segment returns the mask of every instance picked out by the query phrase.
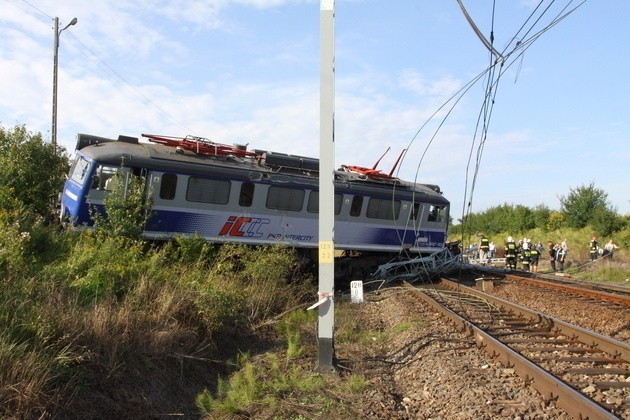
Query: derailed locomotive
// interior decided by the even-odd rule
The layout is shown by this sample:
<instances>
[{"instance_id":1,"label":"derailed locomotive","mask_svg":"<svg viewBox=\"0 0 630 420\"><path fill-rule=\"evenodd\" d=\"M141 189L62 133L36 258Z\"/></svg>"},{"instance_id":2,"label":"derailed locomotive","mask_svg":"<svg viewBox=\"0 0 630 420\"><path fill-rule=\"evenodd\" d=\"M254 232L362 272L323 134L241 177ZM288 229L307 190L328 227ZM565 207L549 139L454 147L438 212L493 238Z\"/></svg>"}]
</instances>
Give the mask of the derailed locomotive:
<instances>
[{"instance_id":1,"label":"derailed locomotive","mask_svg":"<svg viewBox=\"0 0 630 420\"><path fill-rule=\"evenodd\" d=\"M254 245L282 244L297 248L314 249L318 248L318 159L260 150L249 150L244 146L230 146L191 136L181 138L143 134L149 142L125 136L113 139L78 133L75 159L71 168L61 196L61 218L72 226L91 226L90 208L103 212L105 197L110 193L112 180L137 176L145 178L152 205L151 216L143 231L148 239L166 239L179 235L198 235L211 242L233 242ZM404 251L414 254L428 254L443 248L447 232L449 203L443 196L438 186L407 182L375 169L344 166L335 172L335 249L379 255ZM125 176L115 177L121 170Z\"/></svg>"}]
</instances>

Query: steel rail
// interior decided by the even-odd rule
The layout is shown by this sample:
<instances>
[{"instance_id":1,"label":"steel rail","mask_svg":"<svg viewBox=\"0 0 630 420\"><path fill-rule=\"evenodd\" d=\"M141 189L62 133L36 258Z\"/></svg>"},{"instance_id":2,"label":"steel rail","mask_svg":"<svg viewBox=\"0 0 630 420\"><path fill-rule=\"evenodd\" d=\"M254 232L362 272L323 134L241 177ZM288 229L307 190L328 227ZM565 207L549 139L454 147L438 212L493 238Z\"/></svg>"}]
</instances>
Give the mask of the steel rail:
<instances>
[{"instance_id":1,"label":"steel rail","mask_svg":"<svg viewBox=\"0 0 630 420\"><path fill-rule=\"evenodd\" d=\"M621 306L630 307L630 295L618 294L588 288L556 283L547 281L507 274L506 279L517 282L542 287L555 290L592 298L599 300L613 303Z\"/></svg>"},{"instance_id":2,"label":"steel rail","mask_svg":"<svg viewBox=\"0 0 630 420\"><path fill-rule=\"evenodd\" d=\"M538 273L529 273L534 278L567 284L578 285L581 287L598 290L612 292L616 292L627 295L630 294L630 287L625 285L613 283L607 283L588 281L570 277L564 277L549 273L536 272ZM517 274L523 276L528 273L523 272Z\"/></svg>"},{"instance_id":3,"label":"steel rail","mask_svg":"<svg viewBox=\"0 0 630 420\"><path fill-rule=\"evenodd\" d=\"M586 344L592 346L624 360L630 362L630 345L612 338L586 329L566 322L523 306L513 303L493 295L488 294L476 289L468 287L447 279L442 279L441 284L452 290L464 290L468 293L492 302L498 307L515 312L527 318L544 320L553 326L554 331L561 333L566 336L577 339Z\"/></svg>"},{"instance_id":4,"label":"steel rail","mask_svg":"<svg viewBox=\"0 0 630 420\"><path fill-rule=\"evenodd\" d=\"M516 373L526 381L531 381L533 386L545 397L551 400L556 400L556 404L570 415L576 418L585 419L613 419L618 418L604 408L526 358L473 324L439 303L422 290L409 285L411 289L415 290L422 299L439 312L443 314L470 334L478 345L486 351L491 357L495 357L506 366L514 367ZM514 304L516 312L529 318L549 318L543 315ZM474 290L446 280L441 282L450 283L450 287L465 288L466 293L472 293L494 301L494 297L484 293L478 294Z\"/></svg>"}]
</instances>

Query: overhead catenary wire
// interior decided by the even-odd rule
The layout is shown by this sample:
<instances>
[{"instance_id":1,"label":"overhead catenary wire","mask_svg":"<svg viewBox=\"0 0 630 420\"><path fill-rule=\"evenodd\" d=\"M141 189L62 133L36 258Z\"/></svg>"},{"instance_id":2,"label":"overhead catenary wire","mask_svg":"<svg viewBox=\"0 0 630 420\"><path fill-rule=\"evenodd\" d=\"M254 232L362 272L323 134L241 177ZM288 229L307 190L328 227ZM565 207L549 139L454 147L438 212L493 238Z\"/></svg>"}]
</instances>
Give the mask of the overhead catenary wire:
<instances>
[{"instance_id":1,"label":"overhead catenary wire","mask_svg":"<svg viewBox=\"0 0 630 420\"><path fill-rule=\"evenodd\" d=\"M478 117L467 163L465 181L464 196L462 214L462 220L465 220L465 212L470 212L472 209L472 198L483 153L486 141L493 107L498 89L498 81L502 72L500 71L495 83L496 66L493 62L491 53L489 70L487 73L487 82L485 88L485 95ZM477 153L470 191L471 200L467 201L468 179L473 152L479 130L480 120L482 125L481 132L481 138L477 149ZM495 8L493 3L491 33L494 34L494 22ZM502 67L504 63L503 55L501 60L494 63ZM462 230L462 243L464 238L464 230ZM493 34L490 39L495 39Z\"/></svg>"},{"instance_id":2,"label":"overhead catenary wire","mask_svg":"<svg viewBox=\"0 0 630 420\"><path fill-rule=\"evenodd\" d=\"M416 166L416 172L413 182L418 183L420 170L428 151L450 115L461 100L480 80L485 78L486 82L484 90L485 91L471 145L465 177L464 199L462 211L462 236L466 226L466 215L471 213L475 188L489 131L490 122L498 91L498 84L502 77L518 60L523 58L525 51L530 47L544 34L584 4L588 0L582 0L572 7L576 0L569 0L553 18L537 32L533 32L542 19L549 11L555 0L539 13L538 12L545 0L541 0L503 49L497 56L495 48L490 49L491 57L490 64L461 88L447 99L442 105L425 120L411 138L402 157L397 173L401 170L403 161L407 158L413 145L427 126L442 112L446 111L438 125L429 137ZM494 42L495 1L493 2L492 15L492 26L490 38ZM417 231L416 221L406 222L403 232L411 226ZM470 164L476 149L476 156L471 176ZM500 55L501 59L491 59ZM514 43L517 38L521 39Z\"/></svg>"},{"instance_id":3,"label":"overhead catenary wire","mask_svg":"<svg viewBox=\"0 0 630 420\"><path fill-rule=\"evenodd\" d=\"M566 11L574 1L572 0L564 6L548 24L529 38L515 45L511 52L506 52L509 45L505 47L504 52L507 57L516 54L508 64L504 66L504 62L499 63L500 70L497 75L495 80L486 86L486 94L482 105L482 109L490 108L494 107L498 84L501 77L509 67L511 67L538 38L587 1L585 0L581 1L577 6L567 12ZM487 137L490 113L487 120L484 119L484 127L482 130L482 137L477 148L477 158L475 163L469 197L468 200L466 195L468 191L468 179L469 167L467 167L466 176L466 185L464 195L464 206L462 210L462 243L466 232L466 222L467 218L472 212L472 204L477 178L481 164L481 159ZM525 32L525 36L529 35L533 30L534 26L540 22L544 14L548 12L555 0L552 0L551 4L546 7ZM470 162L477 137L477 131L475 131L469 157ZM542 0L525 22L530 22L543 2ZM511 39L515 39L522 30L526 28L525 23ZM494 72L495 65L491 64L489 75ZM494 78L489 77L489 81Z\"/></svg>"},{"instance_id":4,"label":"overhead catenary wire","mask_svg":"<svg viewBox=\"0 0 630 420\"><path fill-rule=\"evenodd\" d=\"M466 10L461 0L457 0L458 3L465 17L478 37L490 52L495 55L497 59L503 59L503 56L493 47L494 34L492 30L489 42L483 35ZM492 21L494 25L494 2L493 4L493 16Z\"/></svg>"}]
</instances>

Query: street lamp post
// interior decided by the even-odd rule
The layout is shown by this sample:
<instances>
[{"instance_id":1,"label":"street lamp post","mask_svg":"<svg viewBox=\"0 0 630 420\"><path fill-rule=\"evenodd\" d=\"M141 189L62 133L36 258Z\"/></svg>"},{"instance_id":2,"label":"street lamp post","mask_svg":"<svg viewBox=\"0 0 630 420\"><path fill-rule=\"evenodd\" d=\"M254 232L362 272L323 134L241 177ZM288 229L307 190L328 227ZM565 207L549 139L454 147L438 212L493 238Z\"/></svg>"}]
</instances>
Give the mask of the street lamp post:
<instances>
[{"instance_id":1,"label":"street lamp post","mask_svg":"<svg viewBox=\"0 0 630 420\"><path fill-rule=\"evenodd\" d=\"M72 19L70 23L60 30L59 29L59 18L55 16L54 21L54 56L53 79L52 115L52 124L51 137L52 143L56 151L57 141L57 87L58 59L59 39L61 32L70 26L75 25L78 21L76 17Z\"/></svg>"}]
</instances>

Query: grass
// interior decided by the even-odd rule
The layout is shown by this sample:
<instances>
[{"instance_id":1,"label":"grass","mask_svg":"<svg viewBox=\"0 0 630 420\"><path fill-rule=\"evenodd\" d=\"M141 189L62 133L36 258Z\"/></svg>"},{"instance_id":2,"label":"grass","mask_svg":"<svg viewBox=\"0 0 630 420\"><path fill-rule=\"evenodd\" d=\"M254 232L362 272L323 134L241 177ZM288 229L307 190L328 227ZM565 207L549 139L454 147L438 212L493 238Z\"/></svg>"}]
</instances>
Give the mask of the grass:
<instances>
[{"instance_id":1,"label":"grass","mask_svg":"<svg viewBox=\"0 0 630 420\"><path fill-rule=\"evenodd\" d=\"M396 326L392 329L392 333L395 335L400 334L408 330L416 325L421 326L423 325L423 321L419 319L415 319L410 322L406 322L398 325Z\"/></svg>"},{"instance_id":2,"label":"grass","mask_svg":"<svg viewBox=\"0 0 630 420\"><path fill-rule=\"evenodd\" d=\"M312 355L317 354L316 341L316 312L301 310L288 312L276 325L274 330L284 338L286 346L283 351L268 352L255 358L243 357L239 360L239 368L226 379L222 379L214 392L207 389L198 395L196 403L205 418L228 418L233 415L248 417L279 418L318 418L345 413L352 418L351 408L345 403L363 392L368 384L362 375L342 372L338 375L321 374L314 372L315 362ZM356 305L340 302L336 311L339 323L336 327L336 342L344 341L348 345L364 346L368 342L372 343L375 339L384 344L388 337L420 323L415 321L390 331L367 331L359 333L366 325L361 325Z\"/></svg>"},{"instance_id":3,"label":"grass","mask_svg":"<svg viewBox=\"0 0 630 420\"><path fill-rule=\"evenodd\" d=\"M366 389L366 380L359 375L322 376L313 372L318 313L303 310L317 293L311 277L301 271L300 260L293 250L279 247L212 246L196 238L178 238L160 247L132 238L113 238L99 233L60 233L40 225L26 232L9 217L7 226L0 224L0 274L4 283L0 291L0 418L75 417L98 417L105 411L113 417L159 416L162 412L188 416L258 415L271 418L303 417L308 419L351 411L343 402ZM385 345L391 337L422 325L421 318L384 331L380 325L364 325L358 313L359 305L341 303L336 309L335 342L350 350L368 345ZM591 281L611 281L623 284L630 277L628 249L617 252L614 260L574 266L576 275ZM578 247L571 257L581 255ZM571 244L578 236L567 238Z\"/></svg>"},{"instance_id":4,"label":"grass","mask_svg":"<svg viewBox=\"0 0 630 420\"><path fill-rule=\"evenodd\" d=\"M227 380L220 379L215 393L205 388L196 398L197 407L205 418L222 418L237 414L246 417L283 418L294 417L296 412L304 414L308 418L324 416L345 411L344 396L361 393L366 387L366 380L361 375L350 375L343 377L331 375L323 375L313 372L311 364L304 364L305 360L297 360L287 363L272 353L267 353L254 362L244 357L240 369L232 374ZM301 407L295 407L296 402Z\"/></svg>"},{"instance_id":5,"label":"grass","mask_svg":"<svg viewBox=\"0 0 630 420\"><path fill-rule=\"evenodd\" d=\"M621 261L621 257L619 260L600 259L587 266L582 267L578 270L568 272L573 275L573 276L583 280L601 283L610 283L630 287L630 263Z\"/></svg>"},{"instance_id":6,"label":"grass","mask_svg":"<svg viewBox=\"0 0 630 420\"><path fill-rule=\"evenodd\" d=\"M36 418L44 415L97 417L104 412L127 417L168 412L196 415L195 399L200 389L226 389L224 377L235 368L228 360L242 348L254 349L270 338L254 334L256 325L298 306L304 298L315 294L310 278L299 271L298 259L291 249L272 247L253 253L246 247L224 247L217 251L182 239L161 247L139 242L85 233L72 238L73 245L65 247L34 276L21 269L32 257L20 253L19 242L12 250L18 258L5 267L4 284L0 291L0 417ZM239 386L252 400L257 394L252 368L244 363ZM289 358L299 358L303 351L299 331L295 329L288 337ZM238 397L228 397L228 404L237 405ZM194 248L201 249L202 255L192 256Z\"/></svg>"}]
</instances>

